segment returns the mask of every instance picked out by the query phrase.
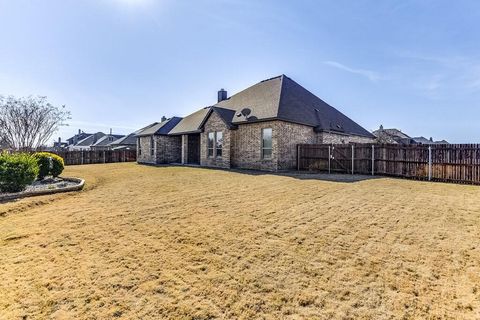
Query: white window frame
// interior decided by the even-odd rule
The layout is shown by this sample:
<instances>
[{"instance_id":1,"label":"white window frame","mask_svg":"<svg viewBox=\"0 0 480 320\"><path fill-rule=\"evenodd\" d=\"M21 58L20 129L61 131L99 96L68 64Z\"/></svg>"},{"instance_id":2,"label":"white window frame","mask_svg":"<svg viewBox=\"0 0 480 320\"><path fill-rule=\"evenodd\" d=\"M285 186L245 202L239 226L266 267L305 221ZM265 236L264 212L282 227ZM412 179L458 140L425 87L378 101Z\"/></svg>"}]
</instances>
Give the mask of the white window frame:
<instances>
[{"instance_id":1,"label":"white window frame","mask_svg":"<svg viewBox=\"0 0 480 320\"><path fill-rule=\"evenodd\" d=\"M223 154L223 132L221 131L216 131L215 134L215 158L222 158ZM219 148L217 144L219 140L218 138L219 134L221 135L222 143L221 147ZM222 150L221 151L220 157L218 154L218 150Z\"/></svg>"},{"instance_id":2,"label":"white window frame","mask_svg":"<svg viewBox=\"0 0 480 320\"><path fill-rule=\"evenodd\" d=\"M150 136L150 146L151 152L150 150L150 155L153 156L155 155L155 145L154 136L152 136L154 135Z\"/></svg>"},{"instance_id":3,"label":"white window frame","mask_svg":"<svg viewBox=\"0 0 480 320\"><path fill-rule=\"evenodd\" d=\"M210 158L214 158L215 156L215 147L216 137L215 132L208 132L207 135L207 157ZM212 140L210 140L210 135L213 135ZM210 148L210 141L212 142L212 146ZM210 153L211 150L211 155Z\"/></svg>"},{"instance_id":4,"label":"white window frame","mask_svg":"<svg viewBox=\"0 0 480 320\"><path fill-rule=\"evenodd\" d=\"M261 131L261 158L265 160L269 160L272 159L273 155L273 129L270 127L266 128L262 128ZM270 130L270 137L271 147L265 147L264 144L264 133L266 130ZM270 150L270 155L268 156L265 155L265 150Z\"/></svg>"},{"instance_id":5,"label":"white window frame","mask_svg":"<svg viewBox=\"0 0 480 320\"><path fill-rule=\"evenodd\" d=\"M223 140L224 136L223 135L223 131L212 131L207 133L207 158L222 158L223 156ZM222 143L222 147L220 148L217 147L219 133L221 135ZM210 137L212 134L212 146L210 146ZM218 150L221 150L221 155L218 155Z\"/></svg>"}]
</instances>

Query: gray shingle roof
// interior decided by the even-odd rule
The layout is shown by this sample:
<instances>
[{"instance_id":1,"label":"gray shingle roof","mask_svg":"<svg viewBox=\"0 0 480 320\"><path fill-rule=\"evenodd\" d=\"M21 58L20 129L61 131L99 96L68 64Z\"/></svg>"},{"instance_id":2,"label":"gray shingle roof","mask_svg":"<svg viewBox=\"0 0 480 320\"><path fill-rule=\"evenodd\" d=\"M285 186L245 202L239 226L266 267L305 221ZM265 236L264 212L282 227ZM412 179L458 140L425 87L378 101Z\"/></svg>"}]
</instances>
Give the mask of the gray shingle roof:
<instances>
[{"instance_id":1,"label":"gray shingle roof","mask_svg":"<svg viewBox=\"0 0 480 320\"><path fill-rule=\"evenodd\" d=\"M373 133L373 135L377 136L382 133L386 134L392 137L404 139L406 139L411 138L406 134L401 131L401 130L393 128L391 129L386 129L380 128L382 129L375 130Z\"/></svg>"},{"instance_id":2,"label":"gray shingle roof","mask_svg":"<svg viewBox=\"0 0 480 320\"><path fill-rule=\"evenodd\" d=\"M113 135L108 134L103 136L95 142L92 146L96 147L101 146L106 146L118 139L124 137L124 135Z\"/></svg>"},{"instance_id":3,"label":"gray shingle roof","mask_svg":"<svg viewBox=\"0 0 480 320\"><path fill-rule=\"evenodd\" d=\"M216 106L236 111L234 113L238 113L243 109L247 108L251 110L250 121L266 119L272 119L277 117L280 104L280 100L282 84L282 76L277 77L262 81L234 95L229 98L218 103ZM243 122L247 122L243 116L241 117L235 117L230 120L235 124Z\"/></svg>"},{"instance_id":4,"label":"gray shingle roof","mask_svg":"<svg viewBox=\"0 0 480 320\"><path fill-rule=\"evenodd\" d=\"M181 122L182 118L178 117L173 117L171 118L159 123L156 123L143 129L144 130L137 131L136 136L160 135L165 135L169 134L174 127Z\"/></svg>"},{"instance_id":5,"label":"gray shingle roof","mask_svg":"<svg viewBox=\"0 0 480 320\"><path fill-rule=\"evenodd\" d=\"M449 142L445 140L438 141L434 141L426 138L422 136L418 137L414 137L412 139L416 142L414 143L423 144L449 144Z\"/></svg>"},{"instance_id":6,"label":"gray shingle roof","mask_svg":"<svg viewBox=\"0 0 480 320\"><path fill-rule=\"evenodd\" d=\"M265 80L244 90L217 104L215 106L233 110L235 115L230 122L235 124L276 119L308 125L314 127L318 131L336 131L344 133L364 136L373 137L371 133L337 110L307 90L285 75L276 77ZM249 109L250 113L247 118L240 113L244 109Z\"/></svg>"},{"instance_id":7,"label":"gray shingle roof","mask_svg":"<svg viewBox=\"0 0 480 320\"><path fill-rule=\"evenodd\" d=\"M70 144L72 144L76 141L80 141L92 135L91 133L79 132L81 133L76 134L73 136L65 140Z\"/></svg>"},{"instance_id":8,"label":"gray shingle roof","mask_svg":"<svg viewBox=\"0 0 480 320\"><path fill-rule=\"evenodd\" d=\"M232 119L233 119L235 115L235 111L233 110L223 108L213 106L215 107L211 107L214 113L215 111L230 129L233 129L237 126L232 123Z\"/></svg>"},{"instance_id":9,"label":"gray shingle roof","mask_svg":"<svg viewBox=\"0 0 480 320\"><path fill-rule=\"evenodd\" d=\"M169 133L173 135L177 134L196 133L201 131L201 126L203 125L204 121L211 111L211 107L206 107L195 112L182 119Z\"/></svg>"},{"instance_id":10,"label":"gray shingle roof","mask_svg":"<svg viewBox=\"0 0 480 320\"><path fill-rule=\"evenodd\" d=\"M118 139L110 143L111 146L114 147L121 145L136 145L136 138L135 133L132 133L124 137Z\"/></svg>"},{"instance_id":11,"label":"gray shingle roof","mask_svg":"<svg viewBox=\"0 0 480 320\"><path fill-rule=\"evenodd\" d=\"M133 133L136 135L143 131L144 130L160 123L161 122L155 122L153 123L152 123L140 129L139 129Z\"/></svg>"},{"instance_id":12,"label":"gray shingle roof","mask_svg":"<svg viewBox=\"0 0 480 320\"><path fill-rule=\"evenodd\" d=\"M98 132L96 133L91 135L78 142L75 146L79 146L86 147L90 146L94 144L101 138L106 135L102 132Z\"/></svg>"}]
</instances>

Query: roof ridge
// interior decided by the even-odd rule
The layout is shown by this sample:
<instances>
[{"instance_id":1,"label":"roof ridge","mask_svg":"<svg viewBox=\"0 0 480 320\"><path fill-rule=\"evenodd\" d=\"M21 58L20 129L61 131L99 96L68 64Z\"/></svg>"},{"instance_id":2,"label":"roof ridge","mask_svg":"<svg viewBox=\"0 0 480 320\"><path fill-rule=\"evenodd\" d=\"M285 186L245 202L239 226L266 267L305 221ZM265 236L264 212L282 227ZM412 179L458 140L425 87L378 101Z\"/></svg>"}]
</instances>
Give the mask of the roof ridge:
<instances>
[{"instance_id":1,"label":"roof ridge","mask_svg":"<svg viewBox=\"0 0 480 320\"><path fill-rule=\"evenodd\" d=\"M283 74L282 74L274 77L273 77L263 80L262 80L258 83L261 83L277 79L278 78L282 78L286 76Z\"/></svg>"},{"instance_id":2,"label":"roof ridge","mask_svg":"<svg viewBox=\"0 0 480 320\"><path fill-rule=\"evenodd\" d=\"M282 100L284 89L284 80L286 76L283 73L280 77L280 86L278 102L277 112L276 116L279 117L280 111L280 109L282 105Z\"/></svg>"}]
</instances>

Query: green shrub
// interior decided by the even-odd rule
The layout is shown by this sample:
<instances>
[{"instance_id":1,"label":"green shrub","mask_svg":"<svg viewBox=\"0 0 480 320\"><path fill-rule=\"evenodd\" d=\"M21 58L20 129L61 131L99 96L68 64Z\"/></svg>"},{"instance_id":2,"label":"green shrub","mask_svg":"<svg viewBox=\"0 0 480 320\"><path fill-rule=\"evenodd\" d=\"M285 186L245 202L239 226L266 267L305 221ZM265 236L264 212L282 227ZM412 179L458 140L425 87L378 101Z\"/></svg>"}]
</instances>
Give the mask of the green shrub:
<instances>
[{"instance_id":1,"label":"green shrub","mask_svg":"<svg viewBox=\"0 0 480 320\"><path fill-rule=\"evenodd\" d=\"M4 153L0 153L0 192L19 192L25 190L26 186L34 182L39 172L39 168L35 158L28 154L22 153L10 154Z\"/></svg>"},{"instance_id":2,"label":"green shrub","mask_svg":"<svg viewBox=\"0 0 480 320\"><path fill-rule=\"evenodd\" d=\"M46 176L50 175L54 177L58 177L63 171L64 167L64 163L63 158L55 154L46 152L39 152L34 154L34 156L37 161L39 168L39 173L38 178L41 180L45 178ZM50 164L50 157L52 162ZM52 167L49 166L52 165Z\"/></svg>"}]
</instances>

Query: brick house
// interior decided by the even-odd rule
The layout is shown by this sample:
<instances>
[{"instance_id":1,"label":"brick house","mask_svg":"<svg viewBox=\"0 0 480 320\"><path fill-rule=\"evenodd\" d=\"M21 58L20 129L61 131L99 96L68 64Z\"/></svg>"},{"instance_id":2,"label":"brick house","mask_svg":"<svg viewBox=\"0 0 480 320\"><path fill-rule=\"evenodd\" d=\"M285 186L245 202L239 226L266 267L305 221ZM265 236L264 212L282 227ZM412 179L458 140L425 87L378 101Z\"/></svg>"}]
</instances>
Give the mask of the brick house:
<instances>
[{"instance_id":1,"label":"brick house","mask_svg":"<svg viewBox=\"0 0 480 320\"><path fill-rule=\"evenodd\" d=\"M196 164L209 167L254 169L274 171L292 169L296 167L297 144L306 143L362 143L373 142L375 138L372 134L343 114L314 95L285 75L281 75L258 83L230 97L224 89L218 91L218 104L201 109L183 118L172 118L159 124L166 127L162 134L139 135L138 162L145 163L171 163ZM173 119L179 120L175 126L167 125ZM150 155L144 153L149 151Z\"/></svg>"},{"instance_id":2,"label":"brick house","mask_svg":"<svg viewBox=\"0 0 480 320\"><path fill-rule=\"evenodd\" d=\"M169 132L183 119L179 117L174 117L169 119L165 119L161 122L156 122L140 130L136 133L137 141L137 162L151 164L174 163L181 163L181 137L175 136L170 136Z\"/></svg>"}]
</instances>

